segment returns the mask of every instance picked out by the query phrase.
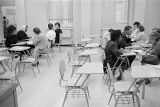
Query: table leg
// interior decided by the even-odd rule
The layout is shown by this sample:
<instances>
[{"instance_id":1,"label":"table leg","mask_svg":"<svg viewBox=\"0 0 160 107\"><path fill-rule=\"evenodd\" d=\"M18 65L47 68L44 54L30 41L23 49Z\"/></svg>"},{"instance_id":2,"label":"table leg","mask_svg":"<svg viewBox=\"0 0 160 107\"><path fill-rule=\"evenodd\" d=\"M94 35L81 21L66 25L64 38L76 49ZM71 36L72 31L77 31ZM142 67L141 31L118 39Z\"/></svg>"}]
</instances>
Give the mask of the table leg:
<instances>
[{"instance_id":1,"label":"table leg","mask_svg":"<svg viewBox=\"0 0 160 107\"><path fill-rule=\"evenodd\" d=\"M81 77L82 75L81 73L74 85L75 87Z\"/></svg>"},{"instance_id":2,"label":"table leg","mask_svg":"<svg viewBox=\"0 0 160 107\"><path fill-rule=\"evenodd\" d=\"M142 84L143 85L142 88L142 99L146 98L145 97L145 80L146 80L145 78Z\"/></svg>"},{"instance_id":3,"label":"table leg","mask_svg":"<svg viewBox=\"0 0 160 107\"><path fill-rule=\"evenodd\" d=\"M83 86L85 82L86 82L90 75L91 74L87 74L87 76L83 82L82 85Z\"/></svg>"},{"instance_id":4,"label":"table leg","mask_svg":"<svg viewBox=\"0 0 160 107\"><path fill-rule=\"evenodd\" d=\"M3 64L3 62L0 62L1 65L4 71L6 72L6 70Z\"/></svg>"}]
</instances>

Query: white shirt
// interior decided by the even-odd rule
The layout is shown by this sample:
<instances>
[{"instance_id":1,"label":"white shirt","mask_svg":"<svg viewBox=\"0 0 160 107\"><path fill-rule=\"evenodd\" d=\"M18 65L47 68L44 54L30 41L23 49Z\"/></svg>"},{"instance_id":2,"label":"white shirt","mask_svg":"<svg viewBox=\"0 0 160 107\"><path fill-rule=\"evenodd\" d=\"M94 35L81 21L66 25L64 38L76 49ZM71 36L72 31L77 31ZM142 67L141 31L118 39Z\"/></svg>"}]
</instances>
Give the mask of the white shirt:
<instances>
[{"instance_id":1,"label":"white shirt","mask_svg":"<svg viewBox=\"0 0 160 107\"><path fill-rule=\"evenodd\" d=\"M56 34L54 30L49 30L47 33L47 38L50 40L55 40Z\"/></svg>"}]
</instances>

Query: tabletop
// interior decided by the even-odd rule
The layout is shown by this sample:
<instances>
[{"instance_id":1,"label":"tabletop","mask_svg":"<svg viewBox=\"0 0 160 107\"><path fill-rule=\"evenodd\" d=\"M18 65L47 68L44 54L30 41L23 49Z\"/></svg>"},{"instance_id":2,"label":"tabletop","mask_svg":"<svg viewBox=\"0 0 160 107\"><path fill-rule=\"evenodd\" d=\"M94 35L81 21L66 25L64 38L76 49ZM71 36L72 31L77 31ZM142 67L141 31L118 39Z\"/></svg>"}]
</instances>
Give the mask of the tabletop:
<instances>
[{"instance_id":1,"label":"tabletop","mask_svg":"<svg viewBox=\"0 0 160 107\"><path fill-rule=\"evenodd\" d=\"M11 48L8 50L13 51L23 51L31 48L29 47L19 46L15 46Z\"/></svg>"},{"instance_id":2,"label":"tabletop","mask_svg":"<svg viewBox=\"0 0 160 107\"><path fill-rule=\"evenodd\" d=\"M80 56L85 55L94 55L98 54L98 49L87 49L85 50L79 54Z\"/></svg>"},{"instance_id":3,"label":"tabletop","mask_svg":"<svg viewBox=\"0 0 160 107\"><path fill-rule=\"evenodd\" d=\"M90 38L84 38L80 40L82 41L80 42L85 42L92 41L92 39Z\"/></svg>"},{"instance_id":4,"label":"tabletop","mask_svg":"<svg viewBox=\"0 0 160 107\"><path fill-rule=\"evenodd\" d=\"M126 52L128 53L124 53L121 55L122 57L126 56L130 56L137 55L133 52Z\"/></svg>"},{"instance_id":5,"label":"tabletop","mask_svg":"<svg viewBox=\"0 0 160 107\"><path fill-rule=\"evenodd\" d=\"M12 44L12 46L24 45L28 42L25 41L23 42L19 42L15 44Z\"/></svg>"},{"instance_id":6,"label":"tabletop","mask_svg":"<svg viewBox=\"0 0 160 107\"><path fill-rule=\"evenodd\" d=\"M0 48L0 52L8 50L8 48Z\"/></svg>"},{"instance_id":7,"label":"tabletop","mask_svg":"<svg viewBox=\"0 0 160 107\"><path fill-rule=\"evenodd\" d=\"M155 65L145 65L143 66L133 66L131 72L132 77L135 78L160 78L160 70L155 68Z\"/></svg>"},{"instance_id":8,"label":"tabletop","mask_svg":"<svg viewBox=\"0 0 160 107\"><path fill-rule=\"evenodd\" d=\"M134 46L128 46L124 48L126 49L142 49L142 46L138 45L132 45Z\"/></svg>"},{"instance_id":9,"label":"tabletop","mask_svg":"<svg viewBox=\"0 0 160 107\"><path fill-rule=\"evenodd\" d=\"M103 70L103 66L102 62L93 62L91 63L86 63L81 67L78 69L77 69L76 73L79 74L104 74Z\"/></svg>"},{"instance_id":10,"label":"tabletop","mask_svg":"<svg viewBox=\"0 0 160 107\"><path fill-rule=\"evenodd\" d=\"M95 47L99 47L99 43L90 43L86 45L85 44L85 48Z\"/></svg>"},{"instance_id":11,"label":"tabletop","mask_svg":"<svg viewBox=\"0 0 160 107\"><path fill-rule=\"evenodd\" d=\"M3 61L9 59L9 57L5 56L0 56L0 61Z\"/></svg>"}]
</instances>

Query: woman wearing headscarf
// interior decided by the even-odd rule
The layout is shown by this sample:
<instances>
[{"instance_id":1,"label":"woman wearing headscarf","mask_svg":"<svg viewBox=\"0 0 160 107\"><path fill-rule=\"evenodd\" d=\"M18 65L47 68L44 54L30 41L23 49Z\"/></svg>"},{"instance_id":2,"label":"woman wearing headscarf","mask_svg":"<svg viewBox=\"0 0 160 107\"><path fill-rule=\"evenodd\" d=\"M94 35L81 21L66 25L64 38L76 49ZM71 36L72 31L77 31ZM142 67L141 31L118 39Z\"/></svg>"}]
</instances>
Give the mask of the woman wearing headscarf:
<instances>
[{"instance_id":1,"label":"woman wearing headscarf","mask_svg":"<svg viewBox=\"0 0 160 107\"><path fill-rule=\"evenodd\" d=\"M22 40L28 39L28 35L26 33L28 28L29 27L25 25L21 27L17 34L18 40L20 41L24 41Z\"/></svg>"}]
</instances>

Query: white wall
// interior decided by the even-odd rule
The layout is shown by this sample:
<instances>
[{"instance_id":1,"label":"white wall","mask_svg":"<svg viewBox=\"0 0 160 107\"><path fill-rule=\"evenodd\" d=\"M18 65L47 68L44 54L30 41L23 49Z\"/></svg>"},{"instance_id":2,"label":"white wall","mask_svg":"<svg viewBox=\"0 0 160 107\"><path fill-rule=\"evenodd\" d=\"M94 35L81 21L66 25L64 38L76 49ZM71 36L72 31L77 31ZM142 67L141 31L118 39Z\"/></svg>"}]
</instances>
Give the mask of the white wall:
<instances>
[{"instance_id":1,"label":"white wall","mask_svg":"<svg viewBox=\"0 0 160 107\"><path fill-rule=\"evenodd\" d=\"M145 16L145 20L146 34L149 34L154 27L160 27L160 10L159 12L160 8L160 0L146 0L146 6L145 10L146 8Z\"/></svg>"},{"instance_id":2,"label":"white wall","mask_svg":"<svg viewBox=\"0 0 160 107\"><path fill-rule=\"evenodd\" d=\"M47 0L26 0L26 22L29 27L29 34L32 36L33 35L32 30L34 27L39 27L43 33L46 33L48 21L47 20Z\"/></svg>"},{"instance_id":3,"label":"white wall","mask_svg":"<svg viewBox=\"0 0 160 107\"><path fill-rule=\"evenodd\" d=\"M1 8L0 6L0 43L1 41L4 37L3 28L3 20L2 16L3 18Z\"/></svg>"},{"instance_id":4,"label":"white wall","mask_svg":"<svg viewBox=\"0 0 160 107\"><path fill-rule=\"evenodd\" d=\"M26 21L25 10L25 0L16 0L15 3L16 6L15 7L16 11L15 22L16 20L17 30L19 30L21 26L26 25Z\"/></svg>"},{"instance_id":5,"label":"white wall","mask_svg":"<svg viewBox=\"0 0 160 107\"><path fill-rule=\"evenodd\" d=\"M134 21L138 21L142 23L143 25L144 23L145 16L146 4L146 0L135 0L135 8L134 13L135 11L134 17ZM151 0L151 1L152 1L153 0Z\"/></svg>"}]
</instances>

